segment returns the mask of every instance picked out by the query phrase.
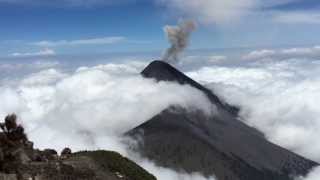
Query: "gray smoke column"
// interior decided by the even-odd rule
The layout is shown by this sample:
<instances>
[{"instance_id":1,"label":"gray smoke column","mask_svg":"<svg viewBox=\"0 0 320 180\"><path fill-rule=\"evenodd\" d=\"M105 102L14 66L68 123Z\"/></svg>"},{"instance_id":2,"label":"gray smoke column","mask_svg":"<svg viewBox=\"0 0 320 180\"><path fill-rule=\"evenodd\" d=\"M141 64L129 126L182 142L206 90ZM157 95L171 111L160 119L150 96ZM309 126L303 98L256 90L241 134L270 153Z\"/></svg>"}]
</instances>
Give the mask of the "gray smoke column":
<instances>
[{"instance_id":1,"label":"gray smoke column","mask_svg":"<svg viewBox=\"0 0 320 180\"><path fill-rule=\"evenodd\" d=\"M179 54L183 52L184 50L188 45L189 39L191 34L196 28L196 23L193 21L182 21L176 26L170 26L168 25L164 27L164 31L171 45L171 47L167 49L163 57L163 60L169 63L176 63L179 59Z\"/></svg>"}]
</instances>

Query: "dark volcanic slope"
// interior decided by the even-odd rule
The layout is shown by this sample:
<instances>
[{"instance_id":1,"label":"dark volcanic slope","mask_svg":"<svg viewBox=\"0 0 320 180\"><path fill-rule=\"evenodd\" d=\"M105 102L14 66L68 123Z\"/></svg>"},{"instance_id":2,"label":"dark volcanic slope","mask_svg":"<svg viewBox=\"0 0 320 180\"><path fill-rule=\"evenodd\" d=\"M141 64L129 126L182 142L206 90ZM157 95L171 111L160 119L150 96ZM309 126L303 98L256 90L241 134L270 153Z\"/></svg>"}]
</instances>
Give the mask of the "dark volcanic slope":
<instances>
[{"instance_id":1,"label":"dark volcanic slope","mask_svg":"<svg viewBox=\"0 0 320 180\"><path fill-rule=\"evenodd\" d=\"M141 73L144 77L150 78L154 78L159 81L175 81L181 84L188 84L200 90L206 94L212 103L218 106L218 108L222 108L228 111L233 114L237 114L239 110L235 107L229 106L230 105L224 103L215 95L209 90L204 87L195 81L185 75L181 72L177 70L173 67L168 64L163 62L164 61L153 61L150 65L145 68Z\"/></svg>"},{"instance_id":2,"label":"dark volcanic slope","mask_svg":"<svg viewBox=\"0 0 320 180\"><path fill-rule=\"evenodd\" d=\"M170 107L143 124L128 132L127 135L142 138L143 142L141 142L137 150L144 156L154 160L159 165L189 172L201 172L206 175L210 175L215 174L219 180L291 180L294 175L304 175L313 167L318 164L306 159L287 150L269 142L256 130L248 126L237 119L237 109L224 103L215 95L210 91L171 66L161 61L153 61L142 73L142 75L149 78L154 78L159 81L176 81L182 84L188 84L198 89L206 94L213 104L217 105L219 114L208 118L201 112L188 112L179 107Z\"/></svg>"}]
</instances>

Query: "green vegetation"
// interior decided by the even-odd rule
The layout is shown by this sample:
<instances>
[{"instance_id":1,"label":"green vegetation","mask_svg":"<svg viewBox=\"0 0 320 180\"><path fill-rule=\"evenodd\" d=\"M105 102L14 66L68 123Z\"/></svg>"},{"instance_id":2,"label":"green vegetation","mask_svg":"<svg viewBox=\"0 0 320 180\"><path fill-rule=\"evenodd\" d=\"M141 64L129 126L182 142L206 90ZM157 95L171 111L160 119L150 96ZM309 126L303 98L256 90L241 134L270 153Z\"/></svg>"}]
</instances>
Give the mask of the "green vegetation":
<instances>
[{"instance_id":1,"label":"green vegetation","mask_svg":"<svg viewBox=\"0 0 320 180\"><path fill-rule=\"evenodd\" d=\"M103 169L105 169L115 173L118 172L123 175L133 180L156 180L156 178L141 167L132 161L127 158L116 152L100 150L96 151L83 151L75 153L72 155L77 155L86 156L91 158Z\"/></svg>"}]
</instances>

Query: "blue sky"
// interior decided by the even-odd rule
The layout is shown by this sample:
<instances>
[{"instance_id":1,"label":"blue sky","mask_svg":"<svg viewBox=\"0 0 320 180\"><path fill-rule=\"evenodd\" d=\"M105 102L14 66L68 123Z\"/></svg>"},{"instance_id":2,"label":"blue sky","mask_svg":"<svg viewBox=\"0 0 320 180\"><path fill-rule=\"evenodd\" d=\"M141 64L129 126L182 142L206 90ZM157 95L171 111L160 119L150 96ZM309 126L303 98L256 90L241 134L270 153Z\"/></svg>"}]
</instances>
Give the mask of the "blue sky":
<instances>
[{"instance_id":1,"label":"blue sky","mask_svg":"<svg viewBox=\"0 0 320 180\"><path fill-rule=\"evenodd\" d=\"M71 54L92 53L160 51L169 46L163 32L163 26L170 24L176 24L178 20L184 18L193 19L198 22L198 29L193 35L189 49L203 49L245 47L254 47L261 48L266 47L315 45L320 44L320 37L318 33L320 29L320 13L316 12L320 9L320 2L316 0L284 0L280 2L275 0L241 0L237 1L226 0L235 4L229 7L218 0L200 0L200 6L194 4L195 0L182 1L178 0L95 0L88 1L80 0L0 0L0 56L26 55L61 54ZM222 8L227 13L216 13ZM216 1L218 4L212 3Z\"/></svg>"}]
</instances>

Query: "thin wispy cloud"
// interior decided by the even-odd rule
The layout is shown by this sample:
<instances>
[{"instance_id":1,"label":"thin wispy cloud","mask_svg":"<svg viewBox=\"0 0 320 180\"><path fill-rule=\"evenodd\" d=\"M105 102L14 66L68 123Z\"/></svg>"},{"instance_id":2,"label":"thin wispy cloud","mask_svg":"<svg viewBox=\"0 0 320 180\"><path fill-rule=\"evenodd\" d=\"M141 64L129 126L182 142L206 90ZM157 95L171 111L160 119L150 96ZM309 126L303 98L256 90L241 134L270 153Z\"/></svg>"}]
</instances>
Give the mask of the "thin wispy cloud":
<instances>
[{"instance_id":1,"label":"thin wispy cloud","mask_svg":"<svg viewBox=\"0 0 320 180\"><path fill-rule=\"evenodd\" d=\"M124 42L128 39L127 38L122 36L115 36L113 37L107 37L97 38L85 39L71 40L67 40L49 41L45 40L43 41L33 42L29 44L32 45L44 47L63 46L71 46L90 45L102 45L119 43Z\"/></svg>"},{"instance_id":2,"label":"thin wispy cloud","mask_svg":"<svg viewBox=\"0 0 320 180\"><path fill-rule=\"evenodd\" d=\"M266 8L273 8L271 7L275 8L279 6L289 5L290 4L295 3L299 1L302 1L300 0L280 0L282 1L277 0L273 0L263 1L264 0L260 1L261 5Z\"/></svg>"},{"instance_id":3,"label":"thin wispy cloud","mask_svg":"<svg viewBox=\"0 0 320 180\"><path fill-rule=\"evenodd\" d=\"M268 49L256 50L251 52L247 54L242 56L242 59L247 60L255 60L274 59L280 59L301 58L319 58L320 56L320 46L314 46L312 47L300 47L284 49Z\"/></svg>"},{"instance_id":4,"label":"thin wispy cloud","mask_svg":"<svg viewBox=\"0 0 320 180\"><path fill-rule=\"evenodd\" d=\"M294 24L320 24L320 13L318 12L286 12L284 13L276 14L273 19L274 21L279 23Z\"/></svg>"},{"instance_id":5,"label":"thin wispy cloud","mask_svg":"<svg viewBox=\"0 0 320 180\"><path fill-rule=\"evenodd\" d=\"M221 24L236 20L245 15L253 9L258 5L258 0L240 0L236 1L232 0L226 0L222 1L218 0L187 0L189 1L181 0L158 0L159 4L163 5L173 11L181 13L189 17L196 19L201 22L211 24Z\"/></svg>"},{"instance_id":6,"label":"thin wispy cloud","mask_svg":"<svg viewBox=\"0 0 320 180\"><path fill-rule=\"evenodd\" d=\"M124 4L132 2L135 2L135 0L53 0L55 1L49 0L0 0L0 3L12 4L19 5L38 6L45 6L64 7L68 6L71 7L89 7L101 5L108 6L113 5Z\"/></svg>"},{"instance_id":7,"label":"thin wispy cloud","mask_svg":"<svg viewBox=\"0 0 320 180\"><path fill-rule=\"evenodd\" d=\"M255 59L259 59L268 57L272 56L276 54L275 50L264 49L262 50L255 50L243 56L242 59L246 59L248 60Z\"/></svg>"},{"instance_id":8,"label":"thin wispy cloud","mask_svg":"<svg viewBox=\"0 0 320 180\"><path fill-rule=\"evenodd\" d=\"M181 0L156 0L159 4L166 7L173 12L186 17L195 19L202 23L209 24L229 24L242 19L247 16L256 16L263 11L267 11L282 5L289 5L295 3L300 0L267 0L269 1L261 0L223 0L225 1L217 0L187 0L189 1Z\"/></svg>"},{"instance_id":9,"label":"thin wispy cloud","mask_svg":"<svg viewBox=\"0 0 320 180\"><path fill-rule=\"evenodd\" d=\"M10 56L15 57L19 57L34 56L51 56L56 54L56 52L52 49L46 48L39 51L35 52L17 52L10 54Z\"/></svg>"}]
</instances>

